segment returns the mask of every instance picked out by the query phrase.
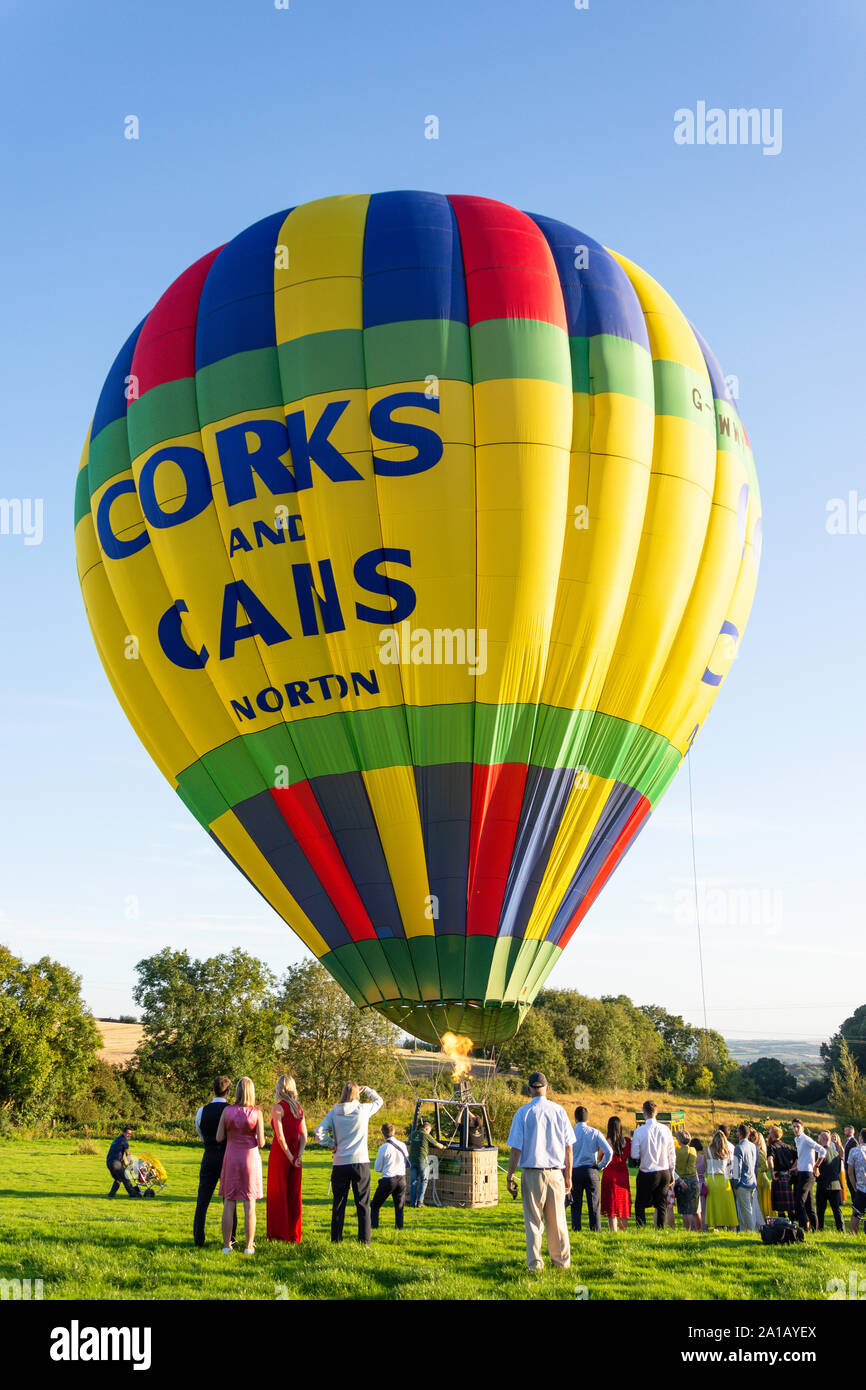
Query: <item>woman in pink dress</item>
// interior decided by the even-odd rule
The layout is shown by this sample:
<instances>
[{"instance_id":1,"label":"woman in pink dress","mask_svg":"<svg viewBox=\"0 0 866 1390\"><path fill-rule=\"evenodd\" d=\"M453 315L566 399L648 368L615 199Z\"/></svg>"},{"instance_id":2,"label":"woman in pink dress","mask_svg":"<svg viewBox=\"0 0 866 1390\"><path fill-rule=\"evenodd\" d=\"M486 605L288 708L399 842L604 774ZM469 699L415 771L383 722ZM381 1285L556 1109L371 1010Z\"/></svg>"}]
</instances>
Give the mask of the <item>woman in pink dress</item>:
<instances>
[{"instance_id":1,"label":"woman in pink dress","mask_svg":"<svg viewBox=\"0 0 866 1390\"><path fill-rule=\"evenodd\" d=\"M262 1166L259 1150L264 1147L264 1123L261 1111L256 1107L254 1084L250 1078L244 1076L236 1083L235 1104L226 1106L220 1119L216 1142L226 1141L219 1191L223 1201L222 1229L224 1244L222 1253L230 1253L232 1229L237 1201L242 1202L244 1210L245 1242L244 1255L252 1256L255 1250L256 1202L263 1197Z\"/></svg>"}]
</instances>

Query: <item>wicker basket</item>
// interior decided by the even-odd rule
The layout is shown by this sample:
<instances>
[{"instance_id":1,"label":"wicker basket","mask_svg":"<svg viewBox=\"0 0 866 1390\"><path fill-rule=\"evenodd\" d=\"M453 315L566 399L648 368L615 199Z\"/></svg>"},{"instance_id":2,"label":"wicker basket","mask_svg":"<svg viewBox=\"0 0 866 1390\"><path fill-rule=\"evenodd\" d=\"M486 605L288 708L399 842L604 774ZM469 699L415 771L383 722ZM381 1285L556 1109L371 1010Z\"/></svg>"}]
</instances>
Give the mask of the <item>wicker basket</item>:
<instances>
[{"instance_id":1,"label":"wicker basket","mask_svg":"<svg viewBox=\"0 0 866 1390\"><path fill-rule=\"evenodd\" d=\"M471 1207L490 1207L498 1204L498 1150L493 1148L460 1151L439 1159L439 1174L437 1184L437 1194L442 1206Z\"/></svg>"}]
</instances>

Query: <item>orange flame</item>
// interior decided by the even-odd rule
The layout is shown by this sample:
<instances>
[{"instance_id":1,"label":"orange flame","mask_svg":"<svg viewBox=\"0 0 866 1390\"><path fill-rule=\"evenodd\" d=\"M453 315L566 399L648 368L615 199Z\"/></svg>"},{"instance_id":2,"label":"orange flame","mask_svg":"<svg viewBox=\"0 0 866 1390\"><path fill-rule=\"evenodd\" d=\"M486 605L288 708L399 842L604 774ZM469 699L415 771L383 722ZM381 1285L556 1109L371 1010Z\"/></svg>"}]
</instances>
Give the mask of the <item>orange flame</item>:
<instances>
[{"instance_id":1,"label":"orange flame","mask_svg":"<svg viewBox=\"0 0 866 1390\"><path fill-rule=\"evenodd\" d=\"M473 1046L472 1040L468 1037L448 1032L442 1036L441 1042L442 1050L452 1063L452 1080L457 1081L471 1072L472 1063L469 1056Z\"/></svg>"}]
</instances>

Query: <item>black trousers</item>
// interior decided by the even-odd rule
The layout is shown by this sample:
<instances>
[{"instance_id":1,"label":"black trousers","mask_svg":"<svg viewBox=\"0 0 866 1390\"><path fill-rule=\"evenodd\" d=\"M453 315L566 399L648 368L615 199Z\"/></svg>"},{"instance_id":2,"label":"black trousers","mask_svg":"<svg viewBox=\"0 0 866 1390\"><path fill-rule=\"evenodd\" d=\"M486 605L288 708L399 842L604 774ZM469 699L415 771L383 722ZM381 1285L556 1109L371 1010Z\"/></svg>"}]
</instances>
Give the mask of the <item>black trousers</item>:
<instances>
[{"instance_id":1,"label":"black trousers","mask_svg":"<svg viewBox=\"0 0 866 1390\"><path fill-rule=\"evenodd\" d=\"M395 1229L403 1229L404 1223L404 1210L406 1198L406 1175L398 1177L388 1178L384 1177L380 1179L371 1203L370 1211L371 1225L373 1229L377 1229L379 1224L379 1210L390 1195L393 1199L395 1212Z\"/></svg>"},{"instance_id":2,"label":"black trousers","mask_svg":"<svg viewBox=\"0 0 866 1390\"><path fill-rule=\"evenodd\" d=\"M358 1241L370 1245L371 1237L370 1193L370 1164L357 1164L335 1165L332 1169L331 1185L333 1196L331 1227L331 1242L342 1242L346 1204L350 1187L355 1202L358 1224Z\"/></svg>"},{"instance_id":3,"label":"black trousers","mask_svg":"<svg viewBox=\"0 0 866 1390\"><path fill-rule=\"evenodd\" d=\"M664 1227L667 1202L667 1194L672 1178L671 1172L667 1170L645 1172L638 1170L636 1182L635 1219L638 1226L645 1226L645 1211L648 1206L655 1209L655 1227Z\"/></svg>"},{"instance_id":4,"label":"black trousers","mask_svg":"<svg viewBox=\"0 0 866 1390\"><path fill-rule=\"evenodd\" d=\"M842 1194L840 1190L827 1189L818 1186L815 1194L817 1209L817 1229L823 1232L826 1208L828 1203L833 1214L836 1228L839 1233L844 1230L842 1214Z\"/></svg>"},{"instance_id":5,"label":"black trousers","mask_svg":"<svg viewBox=\"0 0 866 1390\"><path fill-rule=\"evenodd\" d=\"M593 1231L600 1231L600 1174L596 1166L582 1165L572 1169L572 1190L571 1217L572 1227L576 1232L581 1230L583 1198L586 1194L589 1229Z\"/></svg>"},{"instance_id":6,"label":"black trousers","mask_svg":"<svg viewBox=\"0 0 866 1390\"><path fill-rule=\"evenodd\" d=\"M795 1172L792 1176L798 1224L805 1230L817 1230L817 1217L813 1197L815 1181L814 1173L800 1172Z\"/></svg>"},{"instance_id":7,"label":"black trousers","mask_svg":"<svg viewBox=\"0 0 866 1390\"><path fill-rule=\"evenodd\" d=\"M193 1224L193 1239L196 1246L201 1247L205 1246L205 1224L208 1208L220 1178L224 1151L206 1149L201 1161L197 1200ZM233 1224L232 1239L236 1237L237 1219L237 1207L236 1205Z\"/></svg>"},{"instance_id":8,"label":"black trousers","mask_svg":"<svg viewBox=\"0 0 866 1390\"><path fill-rule=\"evenodd\" d=\"M114 1180L110 1189L109 1196L113 1197L122 1183L127 1193L131 1197L137 1194L138 1189L128 1180L122 1160L117 1159L110 1163L107 1160L107 1166L111 1175Z\"/></svg>"}]
</instances>

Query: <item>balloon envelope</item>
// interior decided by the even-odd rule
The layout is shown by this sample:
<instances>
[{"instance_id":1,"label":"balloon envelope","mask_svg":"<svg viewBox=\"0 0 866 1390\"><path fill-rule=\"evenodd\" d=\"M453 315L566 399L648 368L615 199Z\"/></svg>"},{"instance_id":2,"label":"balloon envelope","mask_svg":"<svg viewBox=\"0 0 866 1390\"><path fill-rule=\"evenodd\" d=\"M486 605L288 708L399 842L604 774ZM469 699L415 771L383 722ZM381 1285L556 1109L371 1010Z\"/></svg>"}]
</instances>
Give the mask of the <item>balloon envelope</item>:
<instances>
[{"instance_id":1,"label":"balloon envelope","mask_svg":"<svg viewBox=\"0 0 866 1390\"><path fill-rule=\"evenodd\" d=\"M672 778L728 672L752 604L760 547L760 499L749 442L716 359L665 291L642 270L566 224L478 197L395 192L324 199L267 217L194 264L175 281L122 347L101 392L77 479L76 540L80 581L94 639L117 696L147 749L203 827L357 1002L434 1041L447 1029L485 1043L509 1036Z\"/></svg>"}]
</instances>

